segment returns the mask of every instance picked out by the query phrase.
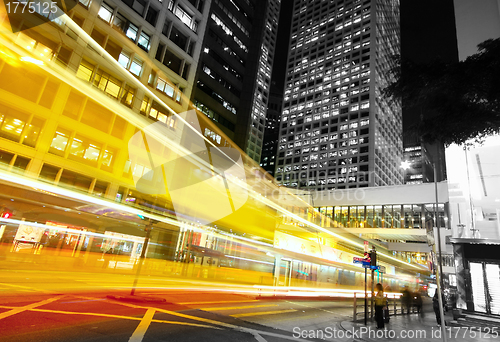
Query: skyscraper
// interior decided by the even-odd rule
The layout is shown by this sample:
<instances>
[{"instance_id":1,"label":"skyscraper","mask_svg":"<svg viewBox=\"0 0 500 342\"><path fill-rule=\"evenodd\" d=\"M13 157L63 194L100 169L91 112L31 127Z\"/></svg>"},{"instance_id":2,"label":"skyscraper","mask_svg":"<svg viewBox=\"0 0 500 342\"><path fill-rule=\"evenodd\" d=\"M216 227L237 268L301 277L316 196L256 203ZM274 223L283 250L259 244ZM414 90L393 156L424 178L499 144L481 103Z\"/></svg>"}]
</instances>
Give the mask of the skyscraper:
<instances>
[{"instance_id":1,"label":"skyscraper","mask_svg":"<svg viewBox=\"0 0 500 342\"><path fill-rule=\"evenodd\" d=\"M338 0L326 1L294 0L292 26L279 139L276 172L276 179L285 186L312 189L354 188L361 187L401 184L403 176L399 166L403 155L402 134L402 118L400 105L382 96L381 91L388 83L393 60L391 56L400 52L399 0Z\"/></svg>"},{"instance_id":2,"label":"skyscraper","mask_svg":"<svg viewBox=\"0 0 500 342\"><path fill-rule=\"evenodd\" d=\"M221 130L254 160L260 161L268 100L269 96L271 74L274 55L280 5L280 0L215 0L212 1L196 78L195 88L192 97L193 105L214 121Z\"/></svg>"}]
</instances>

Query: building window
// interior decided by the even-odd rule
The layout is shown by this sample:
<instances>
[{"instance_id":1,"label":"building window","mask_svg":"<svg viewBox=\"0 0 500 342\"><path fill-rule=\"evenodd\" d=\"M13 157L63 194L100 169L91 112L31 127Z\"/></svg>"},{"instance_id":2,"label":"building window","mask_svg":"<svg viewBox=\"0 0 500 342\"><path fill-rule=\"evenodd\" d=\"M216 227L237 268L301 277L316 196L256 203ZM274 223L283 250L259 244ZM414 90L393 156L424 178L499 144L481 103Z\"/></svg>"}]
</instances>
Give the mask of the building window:
<instances>
[{"instance_id":1,"label":"building window","mask_svg":"<svg viewBox=\"0 0 500 342\"><path fill-rule=\"evenodd\" d=\"M121 100L122 103L129 107L132 107L133 104L133 100L135 95L136 89L130 86L131 85L127 85L123 88L123 92Z\"/></svg>"},{"instance_id":2,"label":"building window","mask_svg":"<svg viewBox=\"0 0 500 342\"><path fill-rule=\"evenodd\" d=\"M137 45L147 52L149 51L150 47L151 38L150 35L146 34L145 32L141 32Z\"/></svg>"},{"instance_id":3,"label":"building window","mask_svg":"<svg viewBox=\"0 0 500 342\"><path fill-rule=\"evenodd\" d=\"M156 89L160 91L168 96L172 98L174 97L174 86L170 84L166 81L160 78L158 78Z\"/></svg>"},{"instance_id":4,"label":"building window","mask_svg":"<svg viewBox=\"0 0 500 342\"><path fill-rule=\"evenodd\" d=\"M182 59L178 57L171 51L167 47L162 63L170 69L176 73L180 75L181 71L182 61Z\"/></svg>"},{"instance_id":5,"label":"building window","mask_svg":"<svg viewBox=\"0 0 500 342\"><path fill-rule=\"evenodd\" d=\"M98 16L102 19L108 23L112 20L111 19L114 9L113 11L113 8L104 2L103 2L98 12Z\"/></svg>"},{"instance_id":6,"label":"building window","mask_svg":"<svg viewBox=\"0 0 500 342\"><path fill-rule=\"evenodd\" d=\"M141 16L144 14L144 10L147 4L144 0L121 0Z\"/></svg>"},{"instance_id":7,"label":"building window","mask_svg":"<svg viewBox=\"0 0 500 342\"><path fill-rule=\"evenodd\" d=\"M71 159L85 162L96 166L101 152L102 146L99 144L81 136L77 135L72 141L70 147L69 154L68 158Z\"/></svg>"},{"instance_id":8,"label":"building window","mask_svg":"<svg viewBox=\"0 0 500 342\"><path fill-rule=\"evenodd\" d=\"M67 130L61 128L57 128L57 129L51 143L49 150L50 153L55 154L60 156L64 156L64 154L68 145L71 134L71 132Z\"/></svg>"},{"instance_id":9,"label":"building window","mask_svg":"<svg viewBox=\"0 0 500 342\"><path fill-rule=\"evenodd\" d=\"M197 32L197 28L198 24L192 15L191 15L184 10L181 6L177 5L173 12L185 25L189 27L192 31Z\"/></svg>"},{"instance_id":10,"label":"building window","mask_svg":"<svg viewBox=\"0 0 500 342\"><path fill-rule=\"evenodd\" d=\"M91 64L85 60L82 60L77 71L77 72L76 76L86 81L90 82L91 80L94 68L94 65Z\"/></svg>"},{"instance_id":11,"label":"building window","mask_svg":"<svg viewBox=\"0 0 500 342\"><path fill-rule=\"evenodd\" d=\"M180 32L175 26L172 26L172 28L169 37L170 40L182 49L185 50L187 46L188 37Z\"/></svg>"},{"instance_id":12,"label":"building window","mask_svg":"<svg viewBox=\"0 0 500 342\"><path fill-rule=\"evenodd\" d=\"M119 94L122 82L103 71L99 69L95 76L93 84L104 92L112 97L117 98Z\"/></svg>"}]
</instances>

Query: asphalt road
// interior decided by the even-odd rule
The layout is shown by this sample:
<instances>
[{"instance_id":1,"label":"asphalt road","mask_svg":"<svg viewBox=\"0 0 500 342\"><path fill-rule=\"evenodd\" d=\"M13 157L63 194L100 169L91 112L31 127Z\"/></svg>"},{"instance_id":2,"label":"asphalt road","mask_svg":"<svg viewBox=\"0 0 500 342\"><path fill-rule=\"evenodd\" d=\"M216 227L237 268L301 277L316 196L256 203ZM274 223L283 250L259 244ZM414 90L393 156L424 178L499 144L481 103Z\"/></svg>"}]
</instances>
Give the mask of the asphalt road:
<instances>
[{"instance_id":1,"label":"asphalt road","mask_svg":"<svg viewBox=\"0 0 500 342\"><path fill-rule=\"evenodd\" d=\"M339 320L344 319L343 313L347 314L350 310L344 302L295 301L268 299L260 300L233 294L187 293L179 291L175 293L162 294L158 292L153 294L140 294L138 302L123 294L110 298L103 293L93 293L90 297L83 294L41 295L32 295L11 297L3 296L0 308L0 341L12 342L99 341L107 342L122 341L138 342L155 341L288 341L315 340L298 338L297 329L319 329L326 326L338 326ZM160 298L164 298L170 302L156 302Z\"/></svg>"}]
</instances>

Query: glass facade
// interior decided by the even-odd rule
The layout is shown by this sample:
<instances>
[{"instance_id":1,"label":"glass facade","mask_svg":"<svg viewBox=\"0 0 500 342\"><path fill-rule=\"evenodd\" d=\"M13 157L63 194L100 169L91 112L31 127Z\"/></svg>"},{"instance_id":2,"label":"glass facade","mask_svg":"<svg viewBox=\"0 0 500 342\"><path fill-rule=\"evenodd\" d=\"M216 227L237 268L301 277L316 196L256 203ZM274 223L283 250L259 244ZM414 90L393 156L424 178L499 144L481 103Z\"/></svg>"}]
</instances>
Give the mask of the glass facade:
<instances>
[{"instance_id":1,"label":"glass facade","mask_svg":"<svg viewBox=\"0 0 500 342\"><path fill-rule=\"evenodd\" d=\"M323 227L365 228L414 228L416 229L425 228L433 223L435 204L415 204L413 205L378 205L356 206L324 206L316 208L325 218L321 220ZM438 227L448 227L447 213L448 211L446 204L438 204Z\"/></svg>"}]
</instances>

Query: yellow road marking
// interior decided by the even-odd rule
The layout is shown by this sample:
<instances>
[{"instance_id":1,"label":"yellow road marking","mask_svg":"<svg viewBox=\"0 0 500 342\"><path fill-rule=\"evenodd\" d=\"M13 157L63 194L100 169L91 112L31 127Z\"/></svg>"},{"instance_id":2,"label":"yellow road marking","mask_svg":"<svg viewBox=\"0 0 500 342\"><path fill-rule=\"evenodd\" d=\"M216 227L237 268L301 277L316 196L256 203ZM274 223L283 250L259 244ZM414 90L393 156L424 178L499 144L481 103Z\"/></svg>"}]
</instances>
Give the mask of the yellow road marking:
<instances>
[{"instance_id":1,"label":"yellow road marking","mask_svg":"<svg viewBox=\"0 0 500 342\"><path fill-rule=\"evenodd\" d=\"M59 299L63 297L59 296L57 297L49 298L49 299L39 302L30 304L22 307L18 307L6 312L0 313L0 319L2 319L16 314L24 311L33 309L39 306L41 306L50 303Z\"/></svg>"},{"instance_id":2,"label":"yellow road marking","mask_svg":"<svg viewBox=\"0 0 500 342\"><path fill-rule=\"evenodd\" d=\"M171 315L212 324L228 328L234 329L234 330L252 334L253 336L260 335L272 336L297 342L310 342L307 340L295 337L272 332L264 331L248 328L243 327L231 324L213 320L200 317L194 316L189 315L178 312L157 308L155 307L156 311L166 313ZM129 307L146 309L151 308L132 304L120 302L116 304L118 304Z\"/></svg>"},{"instance_id":3,"label":"yellow road marking","mask_svg":"<svg viewBox=\"0 0 500 342\"><path fill-rule=\"evenodd\" d=\"M269 305L258 305L248 306L230 307L221 307L205 308L201 308L201 310L208 311L212 311L231 310L241 309L256 308L262 307L279 306L275 304L271 304Z\"/></svg>"},{"instance_id":4,"label":"yellow road marking","mask_svg":"<svg viewBox=\"0 0 500 342\"><path fill-rule=\"evenodd\" d=\"M146 332L149 327L153 318L155 311L154 309L148 309L146 313L143 317L141 321L134 332L133 333L129 340L129 342L142 342L143 339Z\"/></svg>"},{"instance_id":5,"label":"yellow road marking","mask_svg":"<svg viewBox=\"0 0 500 342\"><path fill-rule=\"evenodd\" d=\"M236 300L234 301L214 301L196 302L184 302L176 303L174 304L185 305L190 305L188 304L194 305L213 304L235 303L257 302L260 300Z\"/></svg>"},{"instance_id":6,"label":"yellow road marking","mask_svg":"<svg viewBox=\"0 0 500 342\"><path fill-rule=\"evenodd\" d=\"M244 317L262 315L279 314L283 313L296 312L297 310L292 309L290 310L285 310L273 311L259 312L245 313L230 315L232 317Z\"/></svg>"},{"instance_id":7,"label":"yellow road marking","mask_svg":"<svg viewBox=\"0 0 500 342\"><path fill-rule=\"evenodd\" d=\"M75 312L56 310L40 309L33 308L27 310L29 311L51 313L63 314L72 315L82 315L102 317L133 320L136 321L142 321L143 318L141 318L130 316L126 316L107 314L98 313L80 312ZM186 322L182 322L152 319L151 322L159 323L174 324L191 326L207 328L220 329L220 328L208 325L199 324ZM15 307L4 306L0 306L0 308L5 308L9 309ZM148 309L147 307L143 309ZM156 309L150 308L154 310Z\"/></svg>"},{"instance_id":8,"label":"yellow road marking","mask_svg":"<svg viewBox=\"0 0 500 342\"><path fill-rule=\"evenodd\" d=\"M17 285L10 284L4 283L0 283L0 285L17 288L25 289L30 291L34 291L50 293L50 291L39 289L32 287Z\"/></svg>"}]
</instances>

